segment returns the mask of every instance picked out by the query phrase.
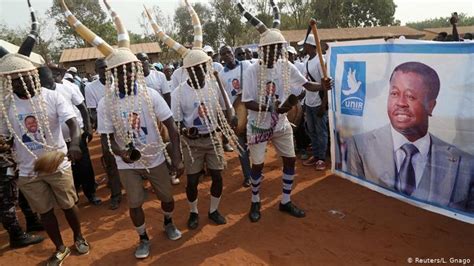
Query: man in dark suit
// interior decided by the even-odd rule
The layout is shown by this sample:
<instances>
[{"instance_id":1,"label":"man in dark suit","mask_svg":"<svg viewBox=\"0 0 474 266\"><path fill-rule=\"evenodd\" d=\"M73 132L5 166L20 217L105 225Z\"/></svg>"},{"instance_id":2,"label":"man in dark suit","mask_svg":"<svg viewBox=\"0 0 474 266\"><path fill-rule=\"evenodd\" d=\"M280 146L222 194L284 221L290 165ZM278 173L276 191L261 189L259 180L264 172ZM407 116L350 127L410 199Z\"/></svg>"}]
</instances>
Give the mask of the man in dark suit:
<instances>
[{"instance_id":1,"label":"man in dark suit","mask_svg":"<svg viewBox=\"0 0 474 266\"><path fill-rule=\"evenodd\" d=\"M474 156L462 151L454 146L439 139L428 132L428 121L435 106L440 87L440 81L437 73L430 66L417 62L407 62L396 67L391 76L387 108L390 124L378 129L369 132L354 136L348 140L348 160L347 165L349 173L362 178L386 188L397 191L405 195L444 207L454 208L469 212L474 212Z\"/></svg>"}]
</instances>

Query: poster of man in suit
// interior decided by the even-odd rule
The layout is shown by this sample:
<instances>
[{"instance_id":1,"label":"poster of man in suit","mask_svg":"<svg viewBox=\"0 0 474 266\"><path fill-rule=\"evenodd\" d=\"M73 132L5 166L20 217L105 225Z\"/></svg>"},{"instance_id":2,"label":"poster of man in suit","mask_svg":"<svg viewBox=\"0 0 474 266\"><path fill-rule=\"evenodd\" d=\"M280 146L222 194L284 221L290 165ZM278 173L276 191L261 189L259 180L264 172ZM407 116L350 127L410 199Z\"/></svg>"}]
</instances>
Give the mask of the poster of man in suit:
<instances>
[{"instance_id":1,"label":"poster of man in suit","mask_svg":"<svg viewBox=\"0 0 474 266\"><path fill-rule=\"evenodd\" d=\"M432 56L428 58L413 42L395 44L404 49L408 54L392 54L389 50L397 47L392 44L383 43L377 49L387 49L384 59L377 60L373 54L354 55L339 63L342 76L340 80L339 91L334 92L332 101L333 109L332 124L334 144L334 170L398 194L403 197L474 217L474 150L472 146L474 138L474 110L472 106L474 70L466 68L473 58L474 46L459 46L465 53L445 55L446 51L451 52L450 47L438 46L434 43L426 44L420 42ZM333 65L335 73L338 68Z\"/></svg>"}]
</instances>

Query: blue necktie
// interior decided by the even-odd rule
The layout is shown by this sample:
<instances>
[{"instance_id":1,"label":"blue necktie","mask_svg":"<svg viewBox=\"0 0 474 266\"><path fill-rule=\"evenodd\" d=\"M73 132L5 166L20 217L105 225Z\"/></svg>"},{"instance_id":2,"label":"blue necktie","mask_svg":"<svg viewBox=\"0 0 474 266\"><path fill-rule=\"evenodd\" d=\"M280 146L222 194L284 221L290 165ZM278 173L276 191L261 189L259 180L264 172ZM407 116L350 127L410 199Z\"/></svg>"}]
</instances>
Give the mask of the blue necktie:
<instances>
[{"instance_id":1,"label":"blue necktie","mask_svg":"<svg viewBox=\"0 0 474 266\"><path fill-rule=\"evenodd\" d=\"M412 162L412 157L419 152L416 146L410 143L405 143L401 148L406 155L401 165L399 173L399 179L401 182L401 188L398 189L403 193L409 196L412 194L416 187L416 181L414 168Z\"/></svg>"}]
</instances>

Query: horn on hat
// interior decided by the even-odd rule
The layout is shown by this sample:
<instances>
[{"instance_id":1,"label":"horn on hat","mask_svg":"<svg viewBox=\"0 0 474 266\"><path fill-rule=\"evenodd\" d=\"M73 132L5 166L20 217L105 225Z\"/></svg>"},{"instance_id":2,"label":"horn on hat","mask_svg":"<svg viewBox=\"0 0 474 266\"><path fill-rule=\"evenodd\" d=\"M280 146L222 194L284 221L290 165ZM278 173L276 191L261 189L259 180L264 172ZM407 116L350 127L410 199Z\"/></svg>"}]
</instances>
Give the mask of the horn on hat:
<instances>
[{"instance_id":1,"label":"horn on hat","mask_svg":"<svg viewBox=\"0 0 474 266\"><path fill-rule=\"evenodd\" d=\"M61 5L65 15L69 24L82 38L95 47L105 56L109 55L115 50L111 46L84 25L72 14L63 0L61 0Z\"/></svg>"},{"instance_id":2,"label":"horn on hat","mask_svg":"<svg viewBox=\"0 0 474 266\"><path fill-rule=\"evenodd\" d=\"M178 53L183 57L184 57L189 50L180 44L164 33L164 32L154 19L152 17L147 8L144 6L147 16L151 23L155 33L157 37L169 47L176 51Z\"/></svg>"},{"instance_id":3,"label":"horn on hat","mask_svg":"<svg viewBox=\"0 0 474 266\"><path fill-rule=\"evenodd\" d=\"M241 2L237 3L237 6L242 15L254 26L256 27L260 34L262 34L268 30L264 23L254 16L247 11L242 4Z\"/></svg>"},{"instance_id":4,"label":"horn on hat","mask_svg":"<svg viewBox=\"0 0 474 266\"><path fill-rule=\"evenodd\" d=\"M108 3L107 0L103 0L104 3L110 13L111 16L114 22L118 35L118 47L124 47L129 48L130 46L130 40L128 32L126 29L117 13L111 7Z\"/></svg>"},{"instance_id":5,"label":"horn on hat","mask_svg":"<svg viewBox=\"0 0 474 266\"><path fill-rule=\"evenodd\" d=\"M6 55L9 54L8 50L7 50L2 46L0 46L0 58L1 58Z\"/></svg>"},{"instance_id":6,"label":"horn on hat","mask_svg":"<svg viewBox=\"0 0 474 266\"><path fill-rule=\"evenodd\" d=\"M202 28L199 17L198 16L193 7L189 4L188 0L184 0L188 11L191 17L194 30L194 37L193 48L202 48L203 41L203 37Z\"/></svg>"},{"instance_id":7,"label":"horn on hat","mask_svg":"<svg viewBox=\"0 0 474 266\"><path fill-rule=\"evenodd\" d=\"M38 27L38 23L36 18L34 9L33 9L29 0L27 0L30 11L32 23L31 30L27 37L19 48L18 53L26 56L29 57L31 53L36 42L36 40L38 36L38 31L37 33Z\"/></svg>"},{"instance_id":8,"label":"horn on hat","mask_svg":"<svg viewBox=\"0 0 474 266\"><path fill-rule=\"evenodd\" d=\"M270 3L272 7L273 15L273 23L272 28L279 29L280 27L281 21L280 16L280 12L279 7L275 4L274 0L270 0Z\"/></svg>"}]
</instances>

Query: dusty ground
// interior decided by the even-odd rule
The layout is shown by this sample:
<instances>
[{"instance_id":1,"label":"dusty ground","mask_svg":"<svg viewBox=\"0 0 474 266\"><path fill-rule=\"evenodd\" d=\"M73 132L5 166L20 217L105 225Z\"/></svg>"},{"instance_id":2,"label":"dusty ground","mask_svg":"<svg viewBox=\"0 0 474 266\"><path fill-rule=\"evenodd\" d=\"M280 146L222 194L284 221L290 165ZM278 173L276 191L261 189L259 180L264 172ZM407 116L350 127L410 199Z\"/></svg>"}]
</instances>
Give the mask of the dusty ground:
<instances>
[{"instance_id":1,"label":"dusty ground","mask_svg":"<svg viewBox=\"0 0 474 266\"><path fill-rule=\"evenodd\" d=\"M115 212L108 209L108 189L102 184L97 193L105 202L100 206L89 206L82 195L79 206L81 211L83 231L92 246L90 254L81 257L74 253L66 260L65 265L195 265L199 264L212 265L392 265L407 264L408 258L445 258L446 263L451 258L467 258L474 262L474 226L419 209L402 202L386 197L326 172L317 172L298 163L295 189L292 200L307 211L307 217L302 219L293 218L278 211L278 204L281 191L280 164L275 155L274 150L270 148L265 170L265 176L261 193L263 210L261 222L254 224L249 222L247 215L250 205L250 191L241 187L240 167L235 154L227 154L229 166L224 175L224 192L220 210L227 218L228 223L222 227L210 224L206 215L209 204L209 176L201 182L199 199L200 227L190 232L186 227L188 212L184 182L175 187L176 208L173 220L183 232L182 240L168 241L162 229L163 220L158 203L151 193L144 205L148 230L152 245L150 257L140 261L135 259L133 254L138 238L129 218L125 201ZM8 249L8 235L3 229L0 233L0 265L41 265L52 253L53 245L48 239L39 245L13 250ZM72 245L72 234L61 212L57 211L65 244ZM97 155L93 157L98 181L104 176ZM91 149L96 154L99 148L96 139ZM19 213L22 224L24 220Z\"/></svg>"}]
</instances>

